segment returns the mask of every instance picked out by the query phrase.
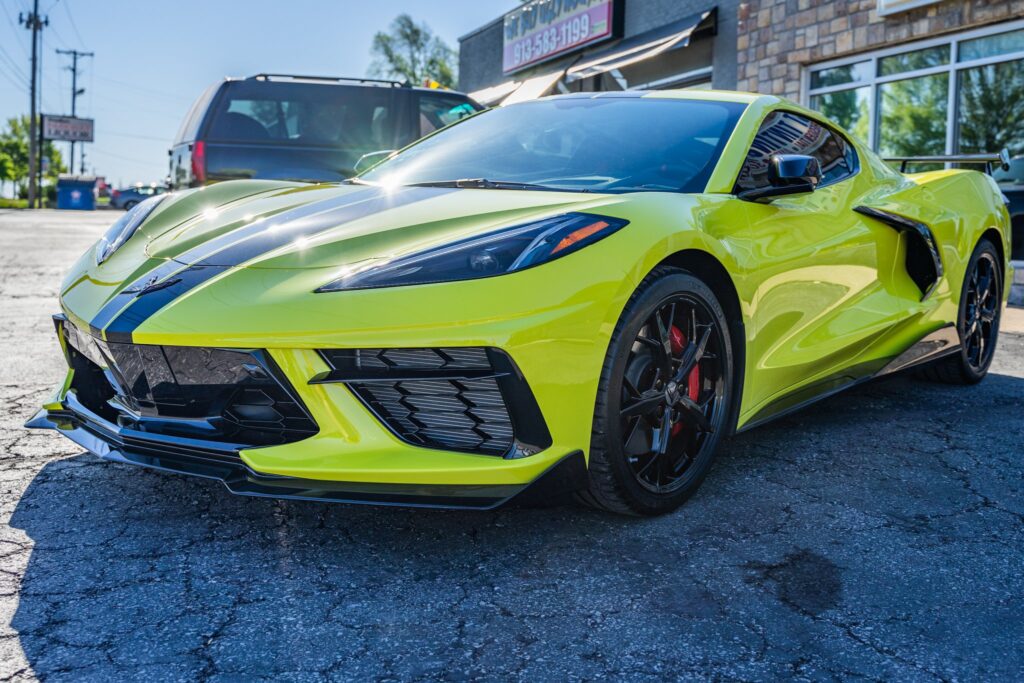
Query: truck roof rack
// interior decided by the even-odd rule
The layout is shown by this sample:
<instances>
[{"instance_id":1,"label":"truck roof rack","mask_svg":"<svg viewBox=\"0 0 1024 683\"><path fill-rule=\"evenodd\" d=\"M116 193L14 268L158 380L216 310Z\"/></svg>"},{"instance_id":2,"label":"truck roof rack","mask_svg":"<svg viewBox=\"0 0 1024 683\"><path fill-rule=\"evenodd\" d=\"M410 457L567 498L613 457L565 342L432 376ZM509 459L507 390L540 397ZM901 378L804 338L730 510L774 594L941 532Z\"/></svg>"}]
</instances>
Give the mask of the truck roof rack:
<instances>
[{"instance_id":1,"label":"truck roof rack","mask_svg":"<svg viewBox=\"0 0 1024 683\"><path fill-rule=\"evenodd\" d=\"M262 80L266 81L275 80L290 80L319 81L339 83L355 83L386 86L391 87L409 87L409 84L387 79L324 76L268 73L261 73L248 77L248 80Z\"/></svg>"},{"instance_id":2,"label":"truck roof rack","mask_svg":"<svg viewBox=\"0 0 1024 683\"><path fill-rule=\"evenodd\" d=\"M1009 170L1010 156L1006 148L997 153L944 155L883 157L886 162L900 162L900 172L905 174L908 163L948 163L971 164L984 164L987 172L991 174L993 170L1000 168L1004 170Z\"/></svg>"}]
</instances>

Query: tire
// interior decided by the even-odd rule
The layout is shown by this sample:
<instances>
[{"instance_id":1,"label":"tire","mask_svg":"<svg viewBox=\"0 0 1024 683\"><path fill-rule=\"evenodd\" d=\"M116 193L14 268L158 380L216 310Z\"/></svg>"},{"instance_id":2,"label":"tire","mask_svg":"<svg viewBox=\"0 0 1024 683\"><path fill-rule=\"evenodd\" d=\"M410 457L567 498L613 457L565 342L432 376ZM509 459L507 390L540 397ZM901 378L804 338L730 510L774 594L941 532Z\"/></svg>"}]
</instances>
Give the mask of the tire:
<instances>
[{"instance_id":1,"label":"tire","mask_svg":"<svg viewBox=\"0 0 1024 683\"><path fill-rule=\"evenodd\" d=\"M138 204L138 202L133 200L130 200L123 205L123 207L125 211L129 211L133 208Z\"/></svg>"},{"instance_id":2,"label":"tire","mask_svg":"<svg viewBox=\"0 0 1024 683\"><path fill-rule=\"evenodd\" d=\"M722 307L711 289L694 275L676 268L658 267L642 282L627 303L611 339L600 378L595 408L589 463L588 487L576 495L583 502L598 509L624 514L650 516L674 511L697 490L710 468L723 436L731 431L736 384L729 327Z\"/></svg>"},{"instance_id":3,"label":"tire","mask_svg":"<svg viewBox=\"0 0 1024 683\"><path fill-rule=\"evenodd\" d=\"M960 352L941 359L923 369L920 374L927 380L952 384L969 385L979 383L987 375L996 347L1002 308L1003 278L1002 262L993 243L987 239L982 239L975 249L967 266L962 287L956 325L961 344ZM981 293L981 302L979 307L977 288L986 282L990 283L985 293Z\"/></svg>"}]
</instances>

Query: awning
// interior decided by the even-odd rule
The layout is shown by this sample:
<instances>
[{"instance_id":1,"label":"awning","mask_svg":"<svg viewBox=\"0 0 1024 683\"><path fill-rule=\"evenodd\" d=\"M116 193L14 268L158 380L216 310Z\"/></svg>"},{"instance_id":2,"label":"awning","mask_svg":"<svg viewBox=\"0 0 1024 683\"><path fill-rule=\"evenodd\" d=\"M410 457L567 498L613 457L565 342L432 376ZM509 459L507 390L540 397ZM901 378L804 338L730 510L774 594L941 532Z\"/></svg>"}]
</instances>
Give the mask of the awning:
<instances>
[{"instance_id":1,"label":"awning","mask_svg":"<svg viewBox=\"0 0 1024 683\"><path fill-rule=\"evenodd\" d=\"M495 105L517 89L522 83L518 81L508 81L494 86L476 91L468 94L470 98L482 105L487 106Z\"/></svg>"},{"instance_id":2,"label":"awning","mask_svg":"<svg viewBox=\"0 0 1024 683\"><path fill-rule=\"evenodd\" d=\"M565 73L564 69L563 69L527 79L512 93L501 102L501 106L536 99L546 94Z\"/></svg>"},{"instance_id":3,"label":"awning","mask_svg":"<svg viewBox=\"0 0 1024 683\"><path fill-rule=\"evenodd\" d=\"M713 8L698 14L660 27L624 40L602 51L586 56L578 63L569 68L566 74L566 81L573 81L594 76L645 60L670 50L687 46L693 33L700 28L713 27L716 17L716 12Z\"/></svg>"}]
</instances>

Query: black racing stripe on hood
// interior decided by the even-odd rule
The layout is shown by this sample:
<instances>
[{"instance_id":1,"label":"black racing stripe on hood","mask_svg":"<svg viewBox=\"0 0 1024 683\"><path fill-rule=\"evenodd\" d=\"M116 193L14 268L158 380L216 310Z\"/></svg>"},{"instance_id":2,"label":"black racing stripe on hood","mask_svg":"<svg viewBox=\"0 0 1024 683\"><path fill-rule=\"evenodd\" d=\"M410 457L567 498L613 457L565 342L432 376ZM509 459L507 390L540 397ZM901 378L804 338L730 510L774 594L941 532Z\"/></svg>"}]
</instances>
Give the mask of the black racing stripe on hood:
<instances>
[{"instance_id":1,"label":"black racing stripe on hood","mask_svg":"<svg viewBox=\"0 0 1024 683\"><path fill-rule=\"evenodd\" d=\"M402 187L392 191L372 188L290 210L217 237L188 251L180 257L184 262L168 261L142 276L110 300L91 322L91 326L103 330L108 340L130 342L132 332L153 314L180 296L231 268L249 261L298 239L312 237L322 232L376 213L425 200L454 190L444 188ZM181 279L169 286L145 294L144 289L171 279Z\"/></svg>"},{"instance_id":2,"label":"black racing stripe on hood","mask_svg":"<svg viewBox=\"0 0 1024 683\"><path fill-rule=\"evenodd\" d=\"M250 238L255 234L266 230L270 223L260 220L231 231L198 245L187 252L145 273L125 287L108 301L91 322L91 326L103 330L122 309L134 299L143 288L162 281L196 261L206 259L231 244ZM283 212L274 217L282 223L304 218L312 214L327 212L340 208L350 206L380 194L380 190L376 188L364 188L359 191L297 207Z\"/></svg>"}]
</instances>

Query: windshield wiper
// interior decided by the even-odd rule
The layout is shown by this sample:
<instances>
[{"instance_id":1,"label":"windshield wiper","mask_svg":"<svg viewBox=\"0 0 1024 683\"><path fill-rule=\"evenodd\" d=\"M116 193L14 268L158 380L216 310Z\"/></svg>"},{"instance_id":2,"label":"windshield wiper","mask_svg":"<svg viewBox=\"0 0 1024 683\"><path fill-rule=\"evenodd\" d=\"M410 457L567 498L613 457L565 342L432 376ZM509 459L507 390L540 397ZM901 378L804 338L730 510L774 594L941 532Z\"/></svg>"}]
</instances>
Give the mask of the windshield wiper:
<instances>
[{"instance_id":1,"label":"windshield wiper","mask_svg":"<svg viewBox=\"0 0 1024 683\"><path fill-rule=\"evenodd\" d=\"M410 183L409 186L422 187L445 187L465 189L496 189L519 190L532 190L566 192L590 192L586 189L568 189L536 184L499 180L491 180L484 178L444 180Z\"/></svg>"}]
</instances>

